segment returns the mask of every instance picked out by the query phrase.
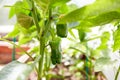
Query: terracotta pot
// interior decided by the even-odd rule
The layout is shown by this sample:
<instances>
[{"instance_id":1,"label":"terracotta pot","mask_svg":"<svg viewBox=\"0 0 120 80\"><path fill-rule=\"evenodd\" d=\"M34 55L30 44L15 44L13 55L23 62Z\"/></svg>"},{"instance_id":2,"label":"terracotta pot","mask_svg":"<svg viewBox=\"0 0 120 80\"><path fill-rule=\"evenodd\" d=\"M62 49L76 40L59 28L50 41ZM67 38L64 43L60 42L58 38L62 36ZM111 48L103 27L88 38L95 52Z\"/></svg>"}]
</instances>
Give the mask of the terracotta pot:
<instances>
[{"instance_id":1,"label":"terracotta pot","mask_svg":"<svg viewBox=\"0 0 120 80\"><path fill-rule=\"evenodd\" d=\"M0 64L4 64L8 63L12 61L12 48L10 48L7 46L0 46ZM20 54L17 54L18 53L23 52L18 48L16 48L16 53L15 57L16 55L16 59L18 59L20 56ZM30 47L22 47L26 52L29 48Z\"/></svg>"}]
</instances>

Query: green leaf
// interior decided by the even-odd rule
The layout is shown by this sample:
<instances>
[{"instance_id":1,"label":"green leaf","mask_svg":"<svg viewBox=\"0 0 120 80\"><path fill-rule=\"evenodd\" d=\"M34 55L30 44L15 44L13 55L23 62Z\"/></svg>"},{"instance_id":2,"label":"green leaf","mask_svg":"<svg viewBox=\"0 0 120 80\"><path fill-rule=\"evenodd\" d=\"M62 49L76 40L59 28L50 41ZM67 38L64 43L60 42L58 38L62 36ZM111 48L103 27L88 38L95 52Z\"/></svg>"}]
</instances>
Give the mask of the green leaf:
<instances>
[{"instance_id":1,"label":"green leaf","mask_svg":"<svg viewBox=\"0 0 120 80\"><path fill-rule=\"evenodd\" d=\"M21 33L19 36L19 45L21 45L29 42L33 39L29 36L31 35L25 35Z\"/></svg>"},{"instance_id":2,"label":"green leaf","mask_svg":"<svg viewBox=\"0 0 120 80\"><path fill-rule=\"evenodd\" d=\"M69 31L70 35L74 38L76 38L76 37L73 31L71 30L73 29L69 29Z\"/></svg>"},{"instance_id":3,"label":"green leaf","mask_svg":"<svg viewBox=\"0 0 120 80\"><path fill-rule=\"evenodd\" d=\"M30 9L32 9L33 8L32 3L30 0L26 0L27 4L28 2L29 8Z\"/></svg>"},{"instance_id":4,"label":"green leaf","mask_svg":"<svg viewBox=\"0 0 120 80\"><path fill-rule=\"evenodd\" d=\"M37 46L33 47L30 51L30 53L37 53L39 50L39 46Z\"/></svg>"},{"instance_id":5,"label":"green leaf","mask_svg":"<svg viewBox=\"0 0 120 80\"><path fill-rule=\"evenodd\" d=\"M112 61L109 57L102 57L98 59L97 59L95 63L95 71L102 71L108 68L109 67L114 65L116 61Z\"/></svg>"},{"instance_id":6,"label":"green leaf","mask_svg":"<svg viewBox=\"0 0 120 80\"><path fill-rule=\"evenodd\" d=\"M31 33L29 31L30 27L29 29L22 27L20 24L16 24L19 26L17 26L22 34L27 35Z\"/></svg>"},{"instance_id":7,"label":"green leaf","mask_svg":"<svg viewBox=\"0 0 120 80\"><path fill-rule=\"evenodd\" d=\"M21 13L17 14L17 22L23 27L27 29L31 27L33 25L33 21L32 17L29 16L25 14Z\"/></svg>"},{"instance_id":8,"label":"green leaf","mask_svg":"<svg viewBox=\"0 0 120 80\"><path fill-rule=\"evenodd\" d=\"M71 0L35 0L35 1L40 8L44 10L48 8L48 5L50 7L54 7L59 6L68 2L69 1Z\"/></svg>"},{"instance_id":9,"label":"green leaf","mask_svg":"<svg viewBox=\"0 0 120 80\"><path fill-rule=\"evenodd\" d=\"M49 0L34 0L39 7L43 10L47 9L50 3Z\"/></svg>"},{"instance_id":10,"label":"green leaf","mask_svg":"<svg viewBox=\"0 0 120 80\"><path fill-rule=\"evenodd\" d=\"M71 12L64 16L60 17L60 19L59 23L73 22L75 22L79 20L81 20L85 18L85 14L84 13L85 7L81 8L79 9L81 10L78 9Z\"/></svg>"},{"instance_id":11,"label":"green leaf","mask_svg":"<svg viewBox=\"0 0 120 80\"><path fill-rule=\"evenodd\" d=\"M110 38L110 33L109 32L105 32L101 35L103 35L101 38L101 43L99 47L96 49L100 49L100 50L108 48L108 47L107 43Z\"/></svg>"},{"instance_id":12,"label":"green leaf","mask_svg":"<svg viewBox=\"0 0 120 80\"><path fill-rule=\"evenodd\" d=\"M20 33L19 28L17 24L14 26L14 30L6 35L5 38L11 38L12 37L13 38L17 36L18 34L19 36L19 31Z\"/></svg>"},{"instance_id":13,"label":"green leaf","mask_svg":"<svg viewBox=\"0 0 120 80\"><path fill-rule=\"evenodd\" d=\"M30 11L25 9L29 9L29 6L26 1L18 1L13 5L15 9L15 13L18 14L19 13L23 13L27 15L27 13L28 15Z\"/></svg>"},{"instance_id":14,"label":"green leaf","mask_svg":"<svg viewBox=\"0 0 120 80\"><path fill-rule=\"evenodd\" d=\"M26 65L28 64L21 63L17 61L14 61L10 63L5 66L0 72L0 80L26 80L33 69L34 68L30 65Z\"/></svg>"},{"instance_id":15,"label":"green leaf","mask_svg":"<svg viewBox=\"0 0 120 80\"><path fill-rule=\"evenodd\" d=\"M83 42L85 39L86 34L84 30L80 29L79 31L78 29L78 33L80 42Z\"/></svg>"},{"instance_id":16,"label":"green leaf","mask_svg":"<svg viewBox=\"0 0 120 80\"><path fill-rule=\"evenodd\" d=\"M115 21L119 21L120 19L120 12L112 11L113 12L104 13L106 14L101 14L101 15L90 18L83 21L81 21L80 26L79 24L78 28L84 27L88 27L99 26Z\"/></svg>"},{"instance_id":17,"label":"green leaf","mask_svg":"<svg viewBox=\"0 0 120 80\"><path fill-rule=\"evenodd\" d=\"M77 9L73 11L61 18L60 19L59 23L63 23L76 21L86 19L97 16L103 14L113 11L117 11L120 10L120 6L119 3L120 5L120 0L108 0L110 1L106 0L96 0L96 2L94 2L94 3L87 6L85 6L81 8Z\"/></svg>"},{"instance_id":18,"label":"green leaf","mask_svg":"<svg viewBox=\"0 0 120 80\"><path fill-rule=\"evenodd\" d=\"M67 4L63 4L58 8L59 12L59 13L63 14L68 13L69 9L68 11L68 7Z\"/></svg>"},{"instance_id":19,"label":"green leaf","mask_svg":"<svg viewBox=\"0 0 120 80\"><path fill-rule=\"evenodd\" d=\"M65 3L62 4L58 6L60 7L57 6L57 9L58 11L61 15L60 16L68 13L78 8L75 4L71 4L69 5Z\"/></svg>"},{"instance_id":20,"label":"green leaf","mask_svg":"<svg viewBox=\"0 0 120 80\"><path fill-rule=\"evenodd\" d=\"M50 5L55 6L59 6L68 2L69 1L71 0L50 0Z\"/></svg>"},{"instance_id":21,"label":"green leaf","mask_svg":"<svg viewBox=\"0 0 120 80\"><path fill-rule=\"evenodd\" d=\"M15 8L13 7L11 7L9 13L9 19L13 17L15 14Z\"/></svg>"},{"instance_id":22,"label":"green leaf","mask_svg":"<svg viewBox=\"0 0 120 80\"><path fill-rule=\"evenodd\" d=\"M74 10L78 9L78 6L75 4L72 4L68 5L69 12L73 11Z\"/></svg>"},{"instance_id":23,"label":"green leaf","mask_svg":"<svg viewBox=\"0 0 120 80\"><path fill-rule=\"evenodd\" d=\"M24 33L22 31L19 35L19 45L25 44L31 41L32 41L32 39L37 37L36 33L37 35L37 31L34 31L30 32L28 31Z\"/></svg>"},{"instance_id":24,"label":"green leaf","mask_svg":"<svg viewBox=\"0 0 120 80\"><path fill-rule=\"evenodd\" d=\"M91 49L93 48L90 49L91 57L92 57L96 59L100 58L101 56L100 51L102 50L96 49Z\"/></svg>"},{"instance_id":25,"label":"green leaf","mask_svg":"<svg viewBox=\"0 0 120 80\"><path fill-rule=\"evenodd\" d=\"M107 44L106 43L110 38L110 33L109 32L105 32L101 35L104 35L101 37L101 41L103 44Z\"/></svg>"},{"instance_id":26,"label":"green leaf","mask_svg":"<svg viewBox=\"0 0 120 80\"><path fill-rule=\"evenodd\" d=\"M114 40L113 51L119 50L120 48L120 28L118 28L114 33L113 38L114 36Z\"/></svg>"}]
</instances>

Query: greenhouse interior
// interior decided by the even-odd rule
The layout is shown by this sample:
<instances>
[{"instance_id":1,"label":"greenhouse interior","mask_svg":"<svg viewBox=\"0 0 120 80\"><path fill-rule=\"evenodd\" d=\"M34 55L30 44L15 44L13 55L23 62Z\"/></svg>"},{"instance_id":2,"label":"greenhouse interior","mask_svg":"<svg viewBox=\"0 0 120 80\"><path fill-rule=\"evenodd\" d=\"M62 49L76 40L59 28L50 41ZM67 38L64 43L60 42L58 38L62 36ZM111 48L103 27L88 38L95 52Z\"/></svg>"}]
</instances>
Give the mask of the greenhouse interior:
<instances>
[{"instance_id":1,"label":"greenhouse interior","mask_svg":"<svg viewBox=\"0 0 120 80\"><path fill-rule=\"evenodd\" d=\"M120 80L120 0L0 0L0 80Z\"/></svg>"}]
</instances>

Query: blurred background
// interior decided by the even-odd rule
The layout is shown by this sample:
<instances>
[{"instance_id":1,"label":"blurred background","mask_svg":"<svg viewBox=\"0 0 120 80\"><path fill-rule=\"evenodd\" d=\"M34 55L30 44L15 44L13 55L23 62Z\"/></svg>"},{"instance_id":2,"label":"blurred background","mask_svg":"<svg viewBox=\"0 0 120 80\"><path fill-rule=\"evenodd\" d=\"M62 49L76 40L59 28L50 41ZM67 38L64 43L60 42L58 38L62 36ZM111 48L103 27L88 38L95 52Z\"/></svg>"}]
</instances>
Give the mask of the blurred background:
<instances>
[{"instance_id":1,"label":"blurred background","mask_svg":"<svg viewBox=\"0 0 120 80\"><path fill-rule=\"evenodd\" d=\"M74 42L68 39L63 39L62 42L62 48L64 49L63 54L63 60L61 65L53 66L53 69L51 71L52 73L57 75L61 77L62 76L64 75L66 79L64 80L84 80L84 76L86 76L85 70L84 67L85 67L84 65L86 57L83 53L81 53L78 51L68 50L69 45L70 46L75 47L77 48L82 46L82 48L83 50L85 46L74 44ZM0 37L2 37L4 36L13 30L14 26L16 22L16 16L10 19L8 18L9 14L9 10L10 10L8 6L12 5L18 0L0 0ZM0 69L2 69L4 65L12 61L11 54L12 56L13 46L7 42L5 42L1 40L0 43ZM93 70L90 71L95 72L94 74L98 77L98 80L114 80L114 78L117 68L113 67L107 67L106 64L103 70L100 65L99 67L99 63L96 69L97 72L96 72ZM91 33L88 34L88 37L92 35L102 35L103 31L104 33L107 28L107 31L110 31L114 26L110 24L105 25L105 28L102 28L100 31L100 27L94 28L93 28ZM96 0L70 0L72 1L67 4L71 4L71 3L75 4L79 7L82 7L88 4L90 4L94 2ZM99 46L101 40L97 39L90 42L89 41L89 45L91 48L95 48ZM31 44L26 44L21 46L27 51L33 45ZM19 54L22 51L18 49L16 49L16 51L18 54L16 54L16 57L17 59L21 57L21 54ZM119 58L118 55L119 54L113 55L111 53L110 58L111 56L113 60ZM58 79L54 79L54 77L56 78L60 78L55 76L50 80L62 80L62 78ZM112 53L112 51L110 50L105 50L107 51L103 53L107 53L107 52ZM93 55L97 57L102 55L94 55L94 51L95 52L93 49ZM75 30L74 29L74 33L77 34L77 31ZM9 38L8 40L13 40L13 38ZM94 64L90 65L92 67L96 67L93 65ZM94 58L92 58L93 63L94 63ZM35 76L33 73L31 76ZM111 43L112 41L108 43L112 44ZM120 80L120 75L119 78L118 80ZM107 56L109 55L108 54L105 55ZM100 70L97 68L101 68ZM79 41L79 38L78 40L75 41ZM72 36L70 35L69 35L70 37ZM73 52L72 53L72 54L69 53ZM91 64L89 63L88 63L86 64ZM100 71L101 69L102 71L102 72ZM93 74L91 73L90 73L88 74ZM94 68L90 68L92 69ZM96 52L97 54L97 51Z\"/></svg>"}]
</instances>

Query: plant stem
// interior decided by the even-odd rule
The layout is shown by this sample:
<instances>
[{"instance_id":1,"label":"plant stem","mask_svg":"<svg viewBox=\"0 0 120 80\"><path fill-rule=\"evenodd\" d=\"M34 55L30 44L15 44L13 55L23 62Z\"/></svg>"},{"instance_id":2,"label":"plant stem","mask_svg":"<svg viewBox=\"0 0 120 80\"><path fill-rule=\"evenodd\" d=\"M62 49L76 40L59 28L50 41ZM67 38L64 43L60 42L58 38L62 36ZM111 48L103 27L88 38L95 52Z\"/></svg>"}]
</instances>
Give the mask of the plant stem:
<instances>
[{"instance_id":1,"label":"plant stem","mask_svg":"<svg viewBox=\"0 0 120 80\"><path fill-rule=\"evenodd\" d=\"M33 20L36 27L36 28L38 35L37 35L39 39L39 43L40 47L39 45L40 50L39 48L39 54L41 57L38 64L38 73L37 71L38 75L38 80L41 80L43 71L44 63L43 65L44 61L44 51L46 43L46 35L48 31L49 26L50 28L51 21L50 23L50 18L48 20L47 24L44 24L42 28L41 26L42 29L40 31L40 28L37 16L36 9L35 5L33 0L31 0L32 6L32 11L31 9L32 12ZM51 14L51 12L49 12L49 17L52 17L50 16ZM48 10L48 9L47 8L47 10ZM45 15L46 15L46 14L45 13Z\"/></svg>"},{"instance_id":2,"label":"plant stem","mask_svg":"<svg viewBox=\"0 0 120 80\"><path fill-rule=\"evenodd\" d=\"M86 55L87 53L86 58L85 63L86 61L85 65L85 67L86 65L85 70L88 75L86 75L86 80L89 80L89 75L88 77L89 73L89 71L88 60L89 62L88 57L88 51L89 49L87 43L85 43L86 47Z\"/></svg>"},{"instance_id":3,"label":"plant stem","mask_svg":"<svg viewBox=\"0 0 120 80\"><path fill-rule=\"evenodd\" d=\"M115 76L115 79L113 80L117 80L118 76L120 72L120 67L119 65L117 72Z\"/></svg>"},{"instance_id":4,"label":"plant stem","mask_svg":"<svg viewBox=\"0 0 120 80\"><path fill-rule=\"evenodd\" d=\"M82 42L86 42L90 41L101 38L103 36L98 36L91 38L84 41Z\"/></svg>"},{"instance_id":5,"label":"plant stem","mask_svg":"<svg viewBox=\"0 0 120 80\"><path fill-rule=\"evenodd\" d=\"M68 48L73 49L80 52L80 53L87 54L81 50L74 47L70 47Z\"/></svg>"},{"instance_id":6,"label":"plant stem","mask_svg":"<svg viewBox=\"0 0 120 80\"><path fill-rule=\"evenodd\" d=\"M39 61L39 62L38 66L39 64L38 68L39 72L38 80L41 80L43 67L44 58L44 54L45 42L45 38L43 37L41 37L39 44L40 42L40 53L41 57Z\"/></svg>"},{"instance_id":7,"label":"plant stem","mask_svg":"<svg viewBox=\"0 0 120 80\"><path fill-rule=\"evenodd\" d=\"M12 61L16 60L15 56L16 52L15 44L14 46L13 44L12 56ZM17 42L16 41L16 38L13 38L13 43Z\"/></svg>"},{"instance_id":8,"label":"plant stem","mask_svg":"<svg viewBox=\"0 0 120 80\"><path fill-rule=\"evenodd\" d=\"M41 57L38 64L38 71L37 72L38 76L38 80L41 80L42 74L43 65L44 53L44 46L45 46L44 42L44 38L39 35L40 31L40 28L37 17L36 10L34 3L34 2L35 1L31 0L32 6L32 11L31 9L32 12L33 20L36 27L36 28L38 35L37 35L39 39L39 46L40 44L39 48L40 46L39 53L41 54L38 54L42 56Z\"/></svg>"},{"instance_id":9,"label":"plant stem","mask_svg":"<svg viewBox=\"0 0 120 80\"><path fill-rule=\"evenodd\" d=\"M39 35L40 31L40 28L37 16L36 12L36 8L34 4L34 2L35 1L31 0L32 6L32 11L31 9L32 12L33 20L36 27L36 29Z\"/></svg>"},{"instance_id":10,"label":"plant stem","mask_svg":"<svg viewBox=\"0 0 120 80\"><path fill-rule=\"evenodd\" d=\"M43 65L44 61L44 51L46 44L46 35L49 30L51 23L50 17L48 20L48 21L44 26L45 29L42 31L41 29L42 33L41 31L42 35L40 37L40 43L39 41L40 47L40 53L41 57L39 63L39 68L38 66L39 70L39 73L38 80L42 80L41 79L43 71L43 69L44 63ZM51 16L51 9L49 12L49 17Z\"/></svg>"}]
</instances>

